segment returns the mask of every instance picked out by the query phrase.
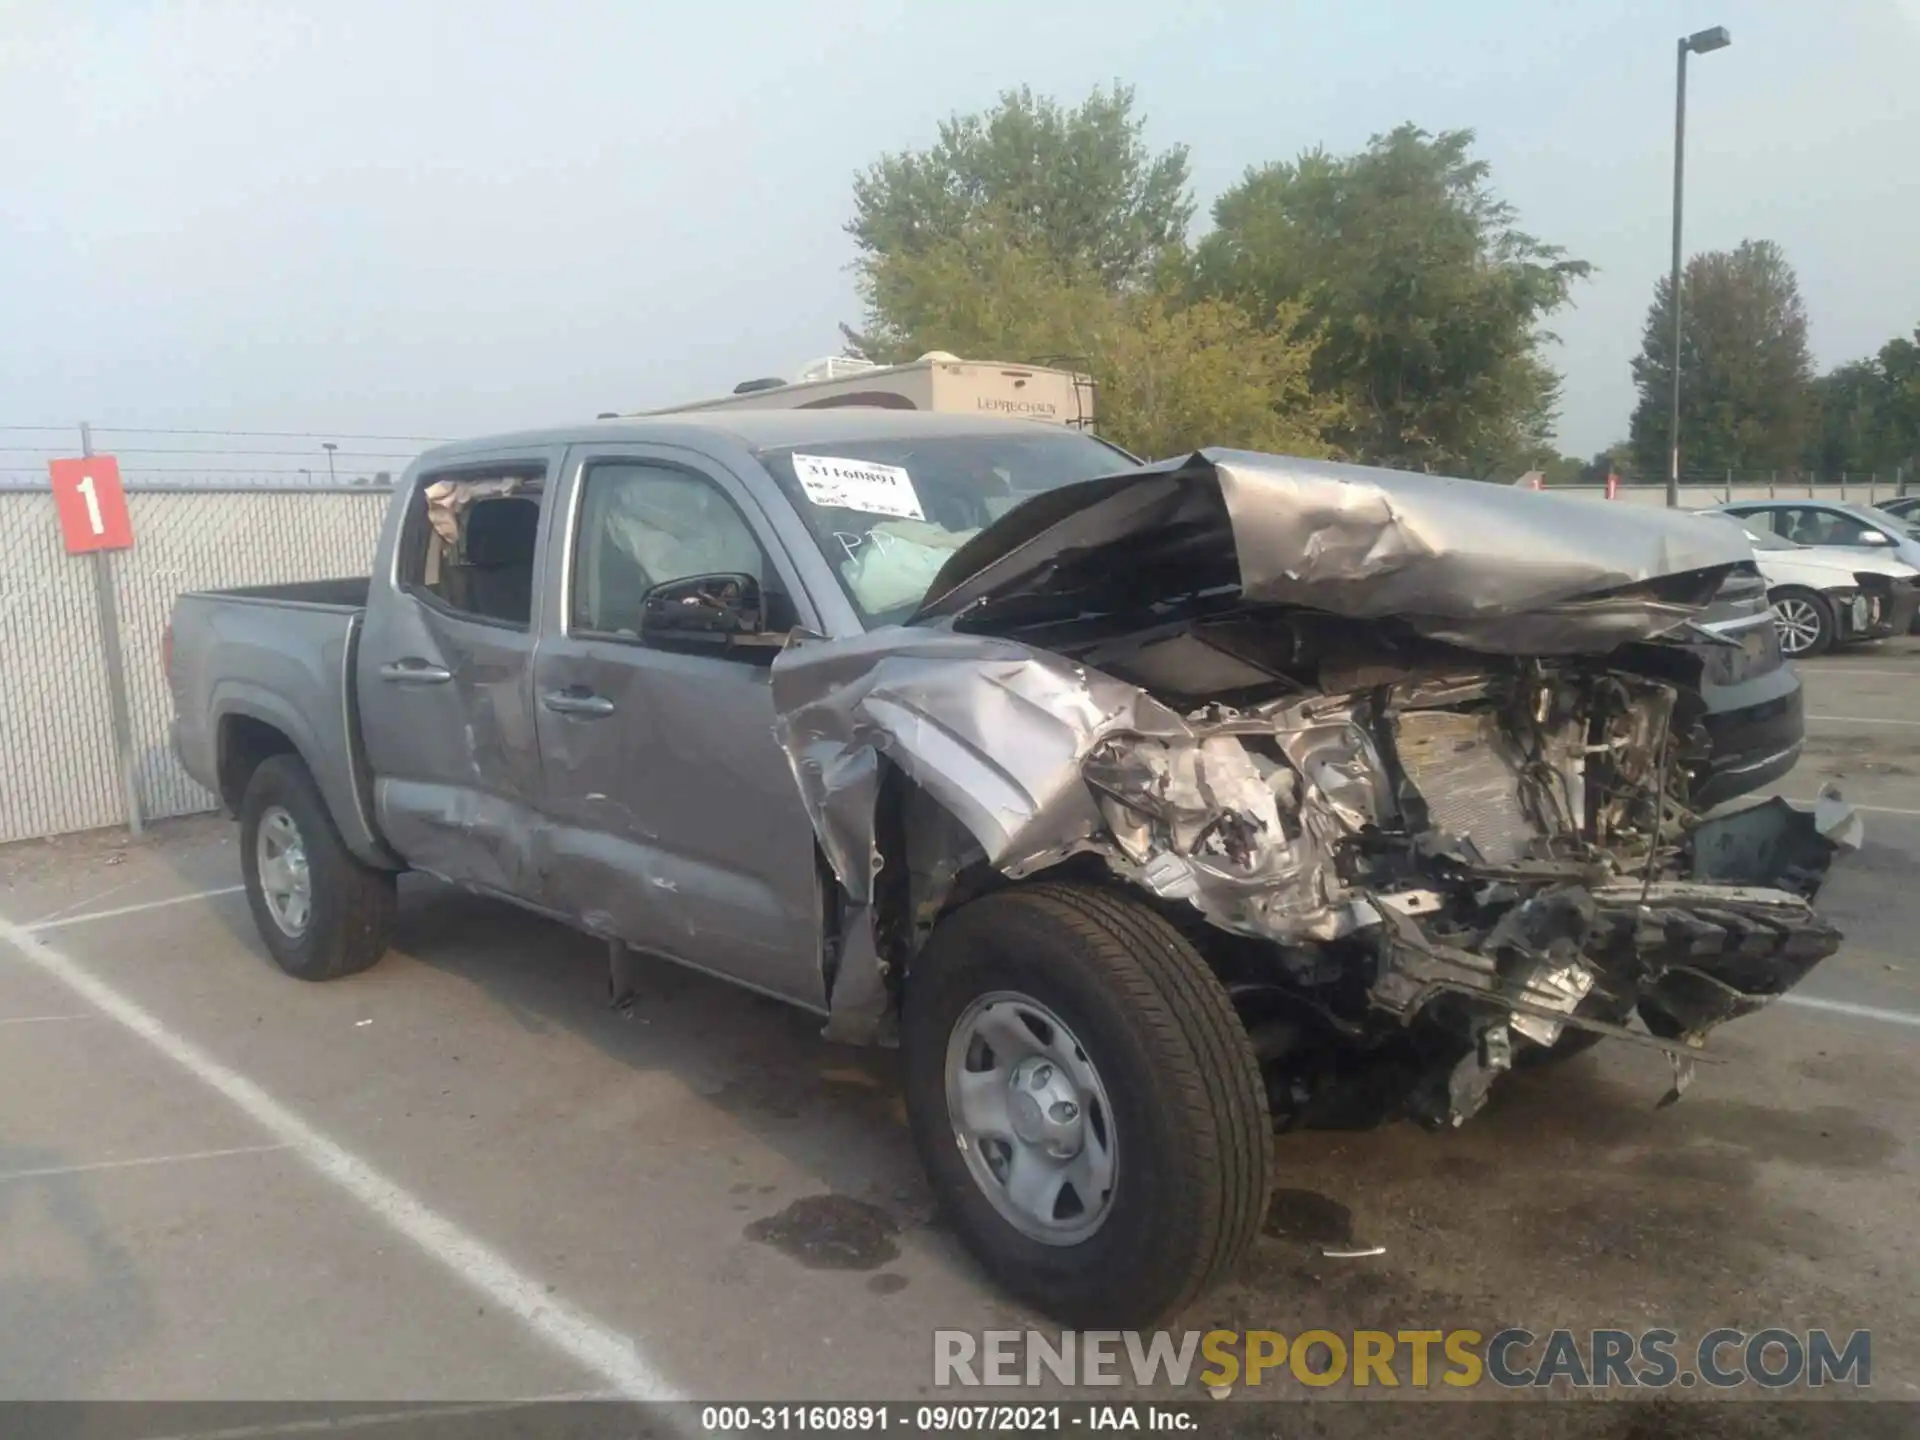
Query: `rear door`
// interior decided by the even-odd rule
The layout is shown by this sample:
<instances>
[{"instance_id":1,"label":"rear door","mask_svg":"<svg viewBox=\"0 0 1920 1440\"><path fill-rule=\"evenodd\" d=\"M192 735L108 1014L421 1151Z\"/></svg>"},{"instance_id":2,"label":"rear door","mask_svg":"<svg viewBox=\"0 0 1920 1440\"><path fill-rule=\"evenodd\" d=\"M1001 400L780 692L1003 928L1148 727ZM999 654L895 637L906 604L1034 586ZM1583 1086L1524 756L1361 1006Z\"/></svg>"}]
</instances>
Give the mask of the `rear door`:
<instances>
[{"instance_id":1,"label":"rear door","mask_svg":"<svg viewBox=\"0 0 1920 1440\"><path fill-rule=\"evenodd\" d=\"M651 585L702 574L750 573L762 588L770 632L818 623L769 518L734 474L701 454L669 446L575 447L567 459L567 524L547 550L561 572L534 669L550 889L555 908L633 944L815 1008L824 1008L819 877L814 833L784 752L774 738L769 668L778 644L719 647L641 641L641 598Z\"/></svg>"},{"instance_id":2,"label":"rear door","mask_svg":"<svg viewBox=\"0 0 1920 1440\"><path fill-rule=\"evenodd\" d=\"M1739 518L1747 530L1758 533L1779 533L1779 512L1773 507L1765 505L1733 505L1724 507L1726 513Z\"/></svg>"},{"instance_id":3,"label":"rear door","mask_svg":"<svg viewBox=\"0 0 1920 1440\"><path fill-rule=\"evenodd\" d=\"M541 546L560 449L497 455L417 477L394 550L390 587L376 587L359 650L357 689L379 827L410 865L450 880L536 904L542 899L534 852L540 773L532 694L532 659L538 632Z\"/></svg>"}]
</instances>

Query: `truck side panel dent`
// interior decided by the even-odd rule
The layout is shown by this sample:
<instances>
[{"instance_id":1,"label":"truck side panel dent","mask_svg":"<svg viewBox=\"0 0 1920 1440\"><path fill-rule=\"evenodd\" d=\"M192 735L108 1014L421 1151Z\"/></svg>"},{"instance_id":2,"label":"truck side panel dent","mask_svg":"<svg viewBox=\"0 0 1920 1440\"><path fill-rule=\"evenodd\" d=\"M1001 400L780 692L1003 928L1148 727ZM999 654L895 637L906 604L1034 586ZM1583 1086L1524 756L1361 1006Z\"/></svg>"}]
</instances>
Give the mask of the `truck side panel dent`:
<instances>
[{"instance_id":1,"label":"truck side panel dent","mask_svg":"<svg viewBox=\"0 0 1920 1440\"><path fill-rule=\"evenodd\" d=\"M1185 733L1178 716L1140 690L1088 667L1011 642L939 632L904 632L896 628L853 639L794 645L775 661L772 678L777 727L827 862L847 895L848 915L829 1001L828 1037L856 1043L889 1043L900 974L967 875L1024 876L1070 856L1101 830L1103 821L1078 769L1088 738L1116 728L1145 733Z\"/></svg>"},{"instance_id":2,"label":"truck side panel dent","mask_svg":"<svg viewBox=\"0 0 1920 1440\"><path fill-rule=\"evenodd\" d=\"M530 867L533 828L523 803L464 785L380 775L374 785L375 804L383 829L393 846L414 868L453 882L538 904L540 895L538 879Z\"/></svg>"},{"instance_id":3,"label":"truck side panel dent","mask_svg":"<svg viewBox=\"0 0 1920 1440\"><path fill-rule=\"evenodd\" d=\"M1007 883L986 861L978 839L941 802L890 763L881 760L874 823L874 849L870 866L873 890L871 903L854 902L823 863L821 883L828 891L829 925L827 934L829 1018L824 1037L844 1043L896 1045L901 988L919 952L942 915L986 890Z\"/></svg>"},{"instance_id":4,"label":"truck side panel dent","mask_svg":"<svg viewBox=\"0 0 1920 1440\"><path fill-rule=\"evenodd\" d=\"M540 779L531 665L552 580L521 521L518 508L538 497L543 535L550 520L560 446L477 455L448 469L418 463L396 497L383 535L356 665L357 700L377 822L397 852L418 869L539 907L547 901L533 858ZM427 581L440 535L428 504L447 497L441 486L464 485L471 503L484 503L500 483L513 493L493 497L508 523L488 530L481 548L461 554L464 578L484 582L484 591L460 594L461 609Z\"/></svg>"},{"instance_id":5,"label":"truck side panel dent","mask_svg":"<svg viewBox=\"0 0 1920 1440\"><path fill-rule=\"evenodd\" d=\"M1089 667L1015 642L949 633L892 629L829 644L800 643L783 653L772 668L777 729L829 861L853 900L870 902L879 755L885 757L964 825L992 865L1011 874L1025 873L1062 857L1103 827L1093 796L1080 779L1080 760L1091 743L1111 731L1184 737L1189 729L1175 712L1135 687Z\"/></svg>"}]
</instances>

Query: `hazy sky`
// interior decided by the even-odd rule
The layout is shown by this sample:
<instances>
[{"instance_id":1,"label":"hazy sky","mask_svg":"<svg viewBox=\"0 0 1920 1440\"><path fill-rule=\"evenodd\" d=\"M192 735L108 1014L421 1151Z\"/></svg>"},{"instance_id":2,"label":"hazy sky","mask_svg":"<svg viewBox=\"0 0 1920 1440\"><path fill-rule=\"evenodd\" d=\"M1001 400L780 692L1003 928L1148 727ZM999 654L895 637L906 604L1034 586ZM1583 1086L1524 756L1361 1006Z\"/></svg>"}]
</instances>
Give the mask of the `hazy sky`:
<instances>
[{"instance_id":1,"label":"hazy sky","mask_svg":"<svg viewBox=\"0 0 1920 1440\"><path fill-rule=\"evenodd\" d=\"M836 321L857 319L844 232L852 173L880 152L929 142L938 119L1022 83L1069 101L1116 77L1137 85L1154 143L1187 142L1202 207L1248 166L1319 144L1349 150L1399 122L1475 129L1497 185L1531 230L1599 267L1554 324L1566 383L1562 448L1583 455L1624 434L1632 393L1628 370L1654 280L1668 265L1674 37L1719 22L1733 31L1733 48L1691 62L1688 249L1776 239L1797 267L1822 366L1870 352L1920 319L1920 0L1762 0L1244 4L962 0L777 5L754 0L540 3L0 0L0 424L107 423L459 435L694 399L839 349Z\"/></svg>"}]
</instances>

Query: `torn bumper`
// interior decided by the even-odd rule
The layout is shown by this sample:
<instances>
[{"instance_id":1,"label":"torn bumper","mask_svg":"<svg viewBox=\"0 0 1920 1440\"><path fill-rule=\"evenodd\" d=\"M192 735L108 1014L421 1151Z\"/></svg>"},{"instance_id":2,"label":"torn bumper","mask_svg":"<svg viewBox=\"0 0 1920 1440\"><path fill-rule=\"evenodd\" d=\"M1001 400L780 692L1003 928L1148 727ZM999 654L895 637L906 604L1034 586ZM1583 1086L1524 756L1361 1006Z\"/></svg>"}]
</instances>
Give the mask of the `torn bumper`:
<instances>
[{"instance_id":1,"label":"torn bumper","mask_svg":"<svg viewBox=\"0 0 1920 1440\"><path fill-rule=\"evenodd\" d=\"M1809 902L1833 857L1860 844L1858 815L1831 792L1811 811L1774 800L1701 823L1687 836L1693 879L1547 888L1519 904L1472 950L1434 936L1395 897L1382 898L1381 968L1368 993L1372 1005L1412 1027L1445 1009L1436 1026L1454 1041L1406 1100L1416 1117L1442 1127L1459 1126L1483 1105L1492 1081L1512 1065L1516 1043L1553 1047L1570 1027L1664 1050L1674 1064L1675 1100L1709 1031L1754 1012L1789 991L1841 944L1841 935ZM1637 1015L1644 1031L1627 1024Z\"/></svg>"}]
</instances>

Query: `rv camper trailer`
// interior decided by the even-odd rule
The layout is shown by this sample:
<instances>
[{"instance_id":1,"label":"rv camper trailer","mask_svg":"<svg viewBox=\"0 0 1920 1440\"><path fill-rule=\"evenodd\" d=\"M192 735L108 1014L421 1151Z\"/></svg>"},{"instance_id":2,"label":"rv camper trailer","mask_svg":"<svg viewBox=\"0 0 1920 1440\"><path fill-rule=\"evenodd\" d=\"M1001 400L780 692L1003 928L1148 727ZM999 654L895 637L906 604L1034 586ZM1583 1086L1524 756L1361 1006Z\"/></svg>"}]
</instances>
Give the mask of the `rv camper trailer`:
<instances>
[{"instance_id":1,"label":"rv camper trailer","mask_svg":"<svg viewBox=\"0 0 1920 1440\"><path fill-rule=\"evenodd\" d=\"M745 381L729 395L644 413L661 414L748 409L811 409L856 406L1022 418L1080 428L1092 428L1095 416L1095 386L1090 376L1050 367L964 360L944 352L933 352L907 364L885 366L841 356L815 361L791 381L775 378Z\"/></svg>"}]
</instances>

